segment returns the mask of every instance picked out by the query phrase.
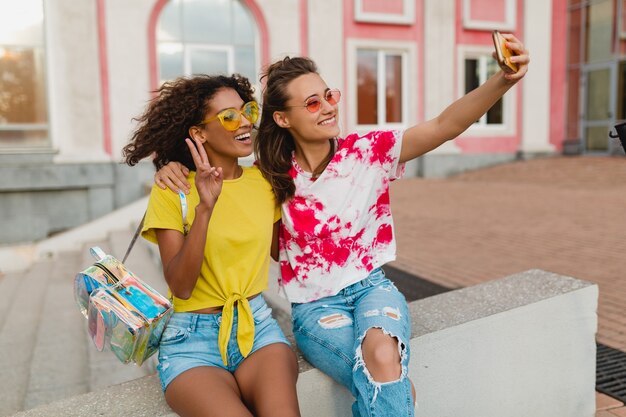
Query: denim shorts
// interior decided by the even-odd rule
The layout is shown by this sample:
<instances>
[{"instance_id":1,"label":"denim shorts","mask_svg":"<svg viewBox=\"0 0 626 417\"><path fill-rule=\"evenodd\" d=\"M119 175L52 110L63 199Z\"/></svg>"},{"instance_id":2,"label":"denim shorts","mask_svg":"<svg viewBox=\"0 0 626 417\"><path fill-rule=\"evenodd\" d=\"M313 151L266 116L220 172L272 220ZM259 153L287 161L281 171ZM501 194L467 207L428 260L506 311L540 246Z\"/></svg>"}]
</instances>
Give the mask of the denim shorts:
<instances>
[{"instance_id":1,"label":"denim shorts","mask_svg":"<svg viewBox=\"0 0 626 417\"><path fill-rule=\"evenodd\" d=\"M157 368L163 392L167 387L178 375L192 368L203 366L212 366L234 372L245 358L241 355L237 342L237 307L234 311L233 327L227 349L228 365L224 365L218 347L218 334L222 316L221 312L213 314L182 313L174 313L170 319L163 333L160 344ZM290 345L276 321L271 314L272 310L268 306L262 296L258 296L250 300L250 307L253 314L255 326L254 340L251 354L265 346L276 343L283 343Z\"/></svg>"},{"instance_id":2,"label":"denim shorts","mask_svg":"<svg viewBox=\"0 0 626 417\"><path fill-rule=\"evenodd\" d=\"M413 416L414 410L410 381L408 377L408 364L410 356L410 317L405 297L400 293L392 282L386 278L382 269L376 269L366 278L341 290L338 294L320 299L312 302L292 304L292 315L294 335L298 346L304 357L313 365L352 391L356 400L352 408L352 416ZM398 347L401 359L401 375L397 381L383 383L374 381L366 367L362 356L361 343L367 331L373 328L378 328L397 339L399 343Z\"/></svg>"}]
</instances>

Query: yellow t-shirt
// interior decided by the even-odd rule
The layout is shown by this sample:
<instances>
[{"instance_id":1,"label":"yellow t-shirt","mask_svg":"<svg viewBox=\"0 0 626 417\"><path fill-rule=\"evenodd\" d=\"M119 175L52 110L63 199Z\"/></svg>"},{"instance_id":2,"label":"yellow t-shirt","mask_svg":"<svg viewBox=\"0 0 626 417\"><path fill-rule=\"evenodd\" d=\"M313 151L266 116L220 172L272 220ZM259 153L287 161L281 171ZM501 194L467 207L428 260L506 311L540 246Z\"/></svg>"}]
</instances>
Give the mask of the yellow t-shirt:
<instances>
[{"instance_id":1,"label":"yellow t-shirt","mask_svg":"<svg viewBox=\"0 0 626 417\"><path fill-rule=\"evenodd\" d=\"M235 302L238 309L238 325L237 338L240 350L244 357L250 353L254 339L254 322L247 298L267 289L271 241L274 223L280 219L280 206L276 204L270 185L256 167L243 167L243 174L237 179L224 181L221 193L214 208L209 222L203 260L199 277L190 298L186 300L173 297L174 311L179 312L192 311L209 307L223 306L221 322L218 339L222 359L226 365L226 350L232 327ZM152 189L141 236L153 243L157 243L155 229L171 229L183 232L182 210L179 196L170 190L163 190L154 184ZM190 228L193 223L199 198L195 185L195 171L187 177L192 189L187 197L188 211L187 218Z\"/></svg>"}]
</instances>

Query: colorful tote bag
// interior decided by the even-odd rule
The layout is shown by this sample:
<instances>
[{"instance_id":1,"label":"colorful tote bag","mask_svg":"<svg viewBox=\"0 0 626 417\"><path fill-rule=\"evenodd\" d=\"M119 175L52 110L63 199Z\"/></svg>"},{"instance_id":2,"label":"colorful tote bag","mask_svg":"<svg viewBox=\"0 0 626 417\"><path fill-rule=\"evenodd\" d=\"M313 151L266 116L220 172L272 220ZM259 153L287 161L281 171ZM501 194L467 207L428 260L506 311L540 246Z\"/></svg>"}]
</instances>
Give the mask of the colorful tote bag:
<instances>
[{"instance_id":1,"label":"colorful tote bag","mask_svg":"<svg viewBox=\"0 0 626 417\"><path fill-rule=\"evenodd\" d=\"M158 350L159 341L169 318L174 311L171 302L136 276L117 259L104 253L99 247L92 247L89 252L97 259L95 263L76 275L74 285L75 298L82 313L88 320L88 331L97 349L101 351L107 346L123 363L134 362L139 366Z\"/></svg>"}]
</instances>

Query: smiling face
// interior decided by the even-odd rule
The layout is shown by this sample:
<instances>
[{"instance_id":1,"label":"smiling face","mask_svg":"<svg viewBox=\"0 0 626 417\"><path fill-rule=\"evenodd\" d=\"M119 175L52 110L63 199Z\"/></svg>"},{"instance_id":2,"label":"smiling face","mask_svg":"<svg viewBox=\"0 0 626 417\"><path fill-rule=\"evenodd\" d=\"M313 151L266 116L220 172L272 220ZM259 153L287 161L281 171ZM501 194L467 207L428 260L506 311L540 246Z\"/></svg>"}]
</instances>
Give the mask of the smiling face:
<instances>
[{"instance_id":1,"label":"smiling face","mask_svg":"<svg viewBox=\"0 0 626 417\"><path fill-rule=\"evenodd\" d=\"M204 118L207 122L199 126L195 126L191 128L189 133L202 141L206 150L210 160L237 158L249 156L252 152L252 145L251 132L253 125L247 118L240 114L241 122L240 126L234 131L230 131L225 128L217 115L221 112L227 109L232 109L241 110L245 103L236 91L230 88L223 88L218 91L208 103L208 110Z\"/></svg>"},{"instance_id":2,"label":"smiling face","mask_svg":"<svg viewBox=\"0 0 626 417\"><path fill-rule=\"evenodd\" d=\"M338 121L338 104L331 104L326 99L329 88L321 77L316 73L307 73L292 80L287 87L288 99L286 104L287 110L275 113L275 120L281 127L288 128L297 143L325 141L339 135L340 131ZM318 99L322 103L317 111L311 112L306 108L306 103L313 99Z\"/></svg>"}]
</instances>

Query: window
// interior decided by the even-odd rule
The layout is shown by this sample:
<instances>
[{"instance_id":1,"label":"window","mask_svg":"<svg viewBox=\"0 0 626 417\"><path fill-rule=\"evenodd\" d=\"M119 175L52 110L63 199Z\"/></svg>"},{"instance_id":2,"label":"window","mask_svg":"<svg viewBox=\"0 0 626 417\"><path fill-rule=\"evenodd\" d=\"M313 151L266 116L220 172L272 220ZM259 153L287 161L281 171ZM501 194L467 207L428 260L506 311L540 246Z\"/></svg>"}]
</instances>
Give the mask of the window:
<instances>
[{"instance_id":1,"label":"window","mask_svg":"<svg viewBox=\"0 0 626 417\"><path fill-rule=\"evenodd\" d=\"M464 87L464 93L466 94L485 82L485 81L499 70L499 66L492 57L483 55L476 57L468 57L465 59L464 74L465 78ZM485 126L504 125L505 123L503 98L500 98L488 112L475 122L476 125Z\"/></svg>"},{"instance_id":2,"label":"window","mask_svg":"<svg viewBox=\"0 0 626 417\"><path fill-rule=\"evenodd\" d=\"M413 24L415 21L415 0L355 0L354 6L355 20L361 22L385 23L394 24Z\"/></svg>"},{"instance_id":3,"label":"window","mask_svg":"<svg viewBox=\"0 0 626 417\"><path fill-rule=\"evenodd\" d=\"M394 125L400 125L406 122L405 111L406 106L404 96L406 80L405 54L401 52L360 48L356 50L356 72L357 76L356 95L357 112L356 121L357 125L375 125L392 127Z\"/></svg>"},{"instance_id":4,"label":"window","mask_svg":"<svg viewBox=\"0 0 626 417\"><path fill-rule=\"evenodd\" d=\"M43 147L49 146L47 99L45 77L44 23L43 4L41 0L22 0L18 2L0 2L0 149Z\"/></svg>"},{"instance_id":5,"label":"window","mask_svg":"<svg viewBox=\"0 0 626 417\"><path fill-rule=\"evenodd\" d=\"M468 29L489 30L497 29L507 31L511 31L515 30L517 0L463 0L463 26Z\"/></svg>"},{"instance_id":6,"label":"window","mask_svg":"<svg viewBox=\"0 0 626 417\"><path fill-rule=\"evenodd\" d=\"M181 76L203 73L224 74L239 73L247 77L254 83L257 73L257 62L256 25L248 9L238 0L172 0L163 8L157 28L159 76L161 82Z\"/></svg>"}]
</instances>

